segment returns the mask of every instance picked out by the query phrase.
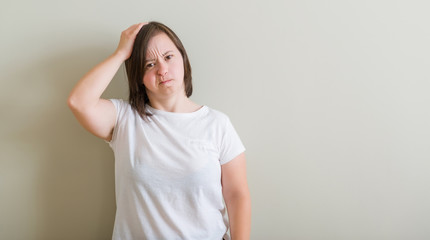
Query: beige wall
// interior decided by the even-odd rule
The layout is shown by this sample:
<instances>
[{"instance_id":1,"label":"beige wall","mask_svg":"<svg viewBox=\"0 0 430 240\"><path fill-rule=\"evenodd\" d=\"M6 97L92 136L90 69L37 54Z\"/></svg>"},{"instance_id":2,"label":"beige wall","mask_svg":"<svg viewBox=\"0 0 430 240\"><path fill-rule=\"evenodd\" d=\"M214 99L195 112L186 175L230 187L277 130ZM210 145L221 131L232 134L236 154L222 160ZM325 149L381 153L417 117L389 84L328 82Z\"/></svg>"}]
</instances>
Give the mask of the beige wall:
<instances>
[{"instance_id":1,"label":"beige wall","mask_svg":"<svg viewBox=\"0 0 430 240\"><path fill-rule=\"evenodd\" d=\"M0 96L1 125L0 132L0 239L110 239L115 215L113 153L107 144L88 133L80 126L67 107L66 100L69 92L82 75L114 51L122 30L137 22L155 20L165 23L179 35L188 51L193 69L194 90L193 100L224 112L230 116L247 149L248 176L252 199L252 239L333 240L430 239L428 224L430 217L430 96L430 51L429 4L425 1L406 0L324 1L110 1L25 1L3 1L0 8L0 75L1 79ZM122 67L103 97L127 98L127 85Z\"/></svg>"}]
</instances>

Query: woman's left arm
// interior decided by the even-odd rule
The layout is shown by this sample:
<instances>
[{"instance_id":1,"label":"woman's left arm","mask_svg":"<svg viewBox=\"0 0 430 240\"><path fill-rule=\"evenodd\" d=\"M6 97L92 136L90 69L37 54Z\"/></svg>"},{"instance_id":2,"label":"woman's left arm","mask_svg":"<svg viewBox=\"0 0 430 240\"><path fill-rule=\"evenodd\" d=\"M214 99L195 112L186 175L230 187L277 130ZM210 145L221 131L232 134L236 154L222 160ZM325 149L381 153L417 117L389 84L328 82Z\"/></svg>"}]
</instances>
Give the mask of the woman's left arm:
<instances>
[{"instance_id":1,"label":"woman's left arm","mask_svg":"<svg viewBox=\"0 0 430 240\"><path fill-rule=\"evenodd\" d=\"M222 170L221 179L223 196L227 207L230 225L230 232L232 240L250 240L251 220L251 204L250 193L248 187L246 173L246 165L245 154L242 153L226 164L221 165Z\"/></svg>"}]
</instances>

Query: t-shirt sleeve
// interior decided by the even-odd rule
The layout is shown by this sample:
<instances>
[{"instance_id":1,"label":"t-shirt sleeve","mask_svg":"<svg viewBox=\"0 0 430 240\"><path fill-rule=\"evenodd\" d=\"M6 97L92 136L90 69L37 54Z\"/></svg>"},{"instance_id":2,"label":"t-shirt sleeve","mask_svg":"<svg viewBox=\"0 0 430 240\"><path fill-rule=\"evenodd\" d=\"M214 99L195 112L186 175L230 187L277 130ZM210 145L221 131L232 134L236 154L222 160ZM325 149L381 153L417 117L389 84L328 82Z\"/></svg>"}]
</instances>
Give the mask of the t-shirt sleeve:
<instances>
[{"instance_id":1,"label":"t-shirt sleeve","mask_svg":"<svg viewBox=\"0 0 430 240\"><path fill-rule=\"evenodd\" d=\"M246 150L240 138L230 120L229 117L226 117L224 126L222 130L223 132L220 147L220 164L222 165L232 160L240 154Z\"/></svg>"},{"instance_id":2,"label":"t-shirt sleeve","mask_svg":"<svg viewBox=\"0 0 430 240\"><path fill-rule=\"evenodd\" d=\"M115 143L116 138L118 129L118 126L121 119L124 114L125 110L125 104L124 100L120 99L107 99L110 100L112 102L115 108L116 112L116 118L113 133L111 141L109 141L103 140L107 143L108 143L111 148L113 148L113 146Z\"/></svg>"}]
</instances>

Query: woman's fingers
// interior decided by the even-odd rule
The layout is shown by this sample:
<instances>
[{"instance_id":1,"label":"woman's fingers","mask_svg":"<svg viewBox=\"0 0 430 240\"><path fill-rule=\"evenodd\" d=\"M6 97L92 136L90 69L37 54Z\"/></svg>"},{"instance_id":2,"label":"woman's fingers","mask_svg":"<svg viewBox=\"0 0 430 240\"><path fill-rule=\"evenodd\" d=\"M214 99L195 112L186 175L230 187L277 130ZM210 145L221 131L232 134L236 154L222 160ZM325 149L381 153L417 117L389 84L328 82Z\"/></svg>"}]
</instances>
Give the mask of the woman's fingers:
<instances>
[{"instance_id":1,"label":"woman's fingers","mask_svg":"<svg viewBox=\"0 0 430 240\"><path fill-rule=\"evenodd\" d=\"M137 35L140 30L143 26L147 24L147 22L143 23L141 23L135 24L131 26L127 29L124 32L128 34L129 35L134 36L132 35Z\"/></svg>"},{"instance_id":2,"label":"woman's fingers","mask_svg":"<svg viewBox=\"0 0 430 240\"><path fill-rule=\"evenodd\" d=\"M121 37L116 52L123 55L124 60L128 59L131 55L135 39L140 30L143 26L147 24L147 22L143 22L145 23L139 23L132 25L121 33Z\"/></svg>"},{"instance_id":3,"label":"woman's fingers","mask_svg":"<svg viewBox=\"0 0 430 240\"><path fill-rule=\"evenodd\" d=\"M135 34L133 35L137 35L140 30L143 26L147 24L147 22L142 23L136 24L136 26L133 33Z\"/></svg>"}]
</instances>

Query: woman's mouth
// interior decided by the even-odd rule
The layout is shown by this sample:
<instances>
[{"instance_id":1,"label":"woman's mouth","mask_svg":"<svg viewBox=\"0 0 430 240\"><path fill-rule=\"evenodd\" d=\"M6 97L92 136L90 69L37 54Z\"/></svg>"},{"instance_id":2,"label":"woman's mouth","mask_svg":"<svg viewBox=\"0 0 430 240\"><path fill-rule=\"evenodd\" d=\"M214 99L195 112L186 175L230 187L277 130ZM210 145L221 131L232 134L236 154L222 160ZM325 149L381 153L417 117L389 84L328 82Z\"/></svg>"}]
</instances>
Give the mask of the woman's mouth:
<instances>
[{"instance_id":1,"label":"woman's mouth","mask_svg":"<svg viewBox=\"0 0 430 240\"><path fill-rule=\"evenodd\" d=\"M163 81L159 84L164 84L169 82L173 80L166 80L164 81Z\"/></svg>"}]
</instances>

